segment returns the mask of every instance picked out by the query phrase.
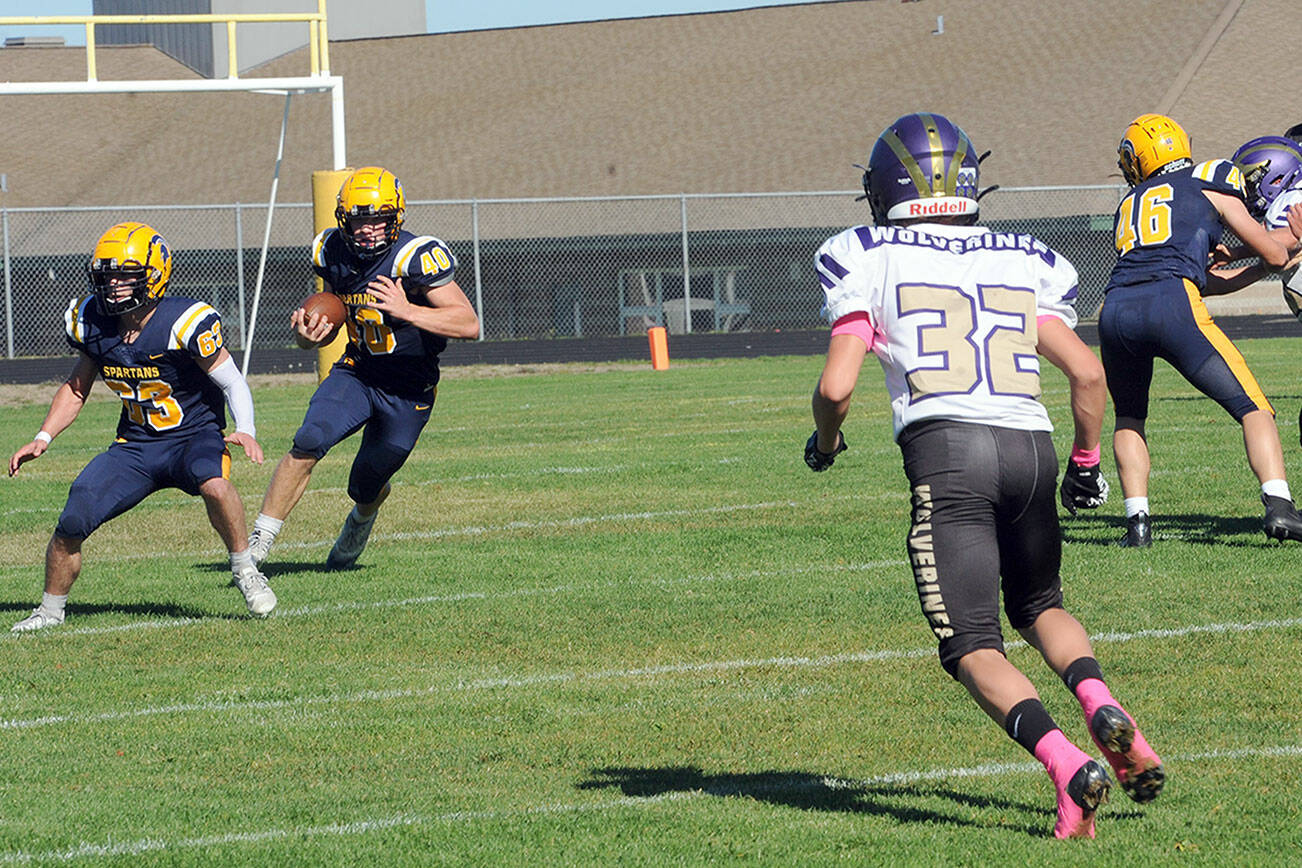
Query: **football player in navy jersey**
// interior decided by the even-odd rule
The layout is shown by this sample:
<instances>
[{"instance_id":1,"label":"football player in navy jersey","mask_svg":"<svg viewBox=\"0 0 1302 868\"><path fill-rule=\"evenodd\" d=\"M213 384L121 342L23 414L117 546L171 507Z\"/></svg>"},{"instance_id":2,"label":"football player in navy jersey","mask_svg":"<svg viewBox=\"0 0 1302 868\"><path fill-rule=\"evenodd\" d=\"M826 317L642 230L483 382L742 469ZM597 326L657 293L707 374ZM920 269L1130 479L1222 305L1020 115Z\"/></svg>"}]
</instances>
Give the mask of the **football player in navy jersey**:
<instances>
[{"instance_id":1,"label":"football player in navy jersey","mask_svg":"<svg viewBox=\"0 0 1302 868\"><path fill-rule=\"evenodd\" d=\"M1223 407L1242 427L1248 461L1261 486L1261 497L1266 509L1263 528L1267 538L1302 540L1302 517L1296 512L1285 476L1283 454L1273 410L1238 350L1211 318L1201 297L1239 289L1252 270L1277 270L1289 264L1290 250L1302 235L1302 209L1292 209L1287 219L1291 244L1282 243L1252 218L1245 201L1245 180L1239 168L1226 159L1193 164L1187 134L1173 119L1148 113L1129 124L1119 147L1119 165L1132 190L1123 198L1116 213L1114 239L1119 258L1107 284L1099 321L1101 354L1115 411L1114 451L1125 502L1128 529L1120 544L1137 548L1151 545L1148 493L1150 462L1145 426L1155 357L1167 360L1186 380ZM1262 263L1233 271L1208 268L1224 227L1233 229Z\"/></svg>"},{"instance_id":2,"label":"football player in navy jersey","mask_svg":"<svg viewBox=\"0 0 1302 868\"><path fill-rule=\"evenodd\" d=\"M72 301L66 315L67 340L79 357L71 375L57 391L38 435L10 458L9 475L15 475L23 464L44 454L53 439L75 421L97 376L122 399L123 406L114 443L86 466L76 478L47 549L44 594L39 606L11 629L18 632L42 629L63 623L67 596L80 571L82 542L100 525L136 505L153 492L170 486L203 498L211 523L228 547L233 578L251 613L264 617L275 608L276 598L253 562L247 547L245 515L239 496L229 479L230 456L226 443L238 444L256 464L264 459L255 435L253 405L249 387L223 344L221 318L210 305L191 299L164 296L172 268L172 254L163 237L145 223L129 222L113 226L99 239L88 267L92 295ZM235 432L224 436L228 406L235 424Z\"/></svg>"},{"instance_id":3,"label":"football player in navy jersey","mask_svg":"<svg viewBox=\"0 0 1302 868\"><path fill-rule=\"evenodd\" d=\"M815 258L825 297L824 313L832 326L827 358L811 403L816 429L805 444L804 461L815 471L827 470L847 445L841 431L866 355L875 354L882 366L912 499L912 522L906 541L921 607L936 637L941 665L1006 733L1044 765L1057 791L1056 837L1094 837L1094 814L1112 784L1105 768L1070 741L1048 713L1031 681L1005 657L999 614L1000 588L1009 622L1040 654L1078 700L1092 737L1132 799L1145 803L1158 795L1165 780L1162 763L1109 690L1084 628L1064 607L1060 580L1061 536L1054 491L1057 465L1048 413L1040 402L1040 354L1068 375L1075 428L1074 456L1086 470L1059 493L1079 507L1095 508L1106 500L1106 486L1096 468L1106 392L1100 360L1074 333L1077 272L1071 264L1034 237L977 227L979 157L964 131L939 114L910 114L897 119L877 138L863 179L875 226L855 226L826 241Z\"/></svg>"},{"instance_id":4,"label":"football player in navy jersey","mask_svg":"<svg viewBox=\"0 0 1302 868\"><path fill-rule=\"evenodd\" d=\"M325 563L328 569L352 568L365 546L378 509L390 493L390 479L407 459L430 415L439 378L438 358L450 338L474 339L479 335L478 315L454 279L456 260L444 242L432 236L418 236L404 230L405 196L398 178L381 167L364 167L351 173L337 193L336 227L319 233L312 245L313 270L347 307L348 348L314 394L290 449L276 467L249 541L255 562L262 563L283 523L306 489L314 465L337 443L362 428L362 439L350 473L347 495L355 502ZM290 315L297 342L305 349L319 346L330 338L330 323L300 308Z\"/></svg>"}]
</instances>

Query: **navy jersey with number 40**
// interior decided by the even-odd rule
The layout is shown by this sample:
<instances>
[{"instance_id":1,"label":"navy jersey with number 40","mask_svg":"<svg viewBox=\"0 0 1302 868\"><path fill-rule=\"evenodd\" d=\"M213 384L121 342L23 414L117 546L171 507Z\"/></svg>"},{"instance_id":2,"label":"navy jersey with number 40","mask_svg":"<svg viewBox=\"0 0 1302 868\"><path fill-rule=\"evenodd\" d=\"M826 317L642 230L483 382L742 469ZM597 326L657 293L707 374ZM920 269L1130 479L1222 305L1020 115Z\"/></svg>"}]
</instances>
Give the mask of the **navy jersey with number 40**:
<instances>
[{"instance_id":1,"label":"navy jersey with number 40","mask_svg":"<svg viewBox=\"0 0 1302 868\"><path fill-rule=\"evenodd\" d=\"M135 341L126 344L119 335L117 318L101 314L93 297L72 299L65 316L68 345L92 358L104 382L122 399L123 407L116 433L119 439L135 442L189 436L202 427L225 428L225 401L222 391L195 362L195 357L212 358L223 346L220 316L214 308L200 301L178 297L162 297Z\"/></svg>"},{"instance_id":2,"label":"navy jersey with number 40","mask_svg":"<svg viewBox=\"0 0 1302 868\"><path fill-rule=\"evenodd\" d=\"M446 348L447 340L369 306L375 301L366 286L379 274L401 281L410 303L428 307L427 291L453 281L457 260L443 241L431 236L418 236L402 230L396 242L383 254L369 261L353 255L337 227L321 232L313 242L313 270L348 308L348 346L342 363L351 366L367 383L397 394L421 394L437 383L439 377L438 356Z\"/></svg>"},{"instance_id":3,"label":"navy jersey with number 40","mask_svg":"<svg viewBox=\"0 0 1302 868\"><path fill-rule=\"evenodd\" d=\"M1192 167L1154 175L1133 188L1120 203L1114 221L1114 241L1119 257L1106 289L1173 278L1186 278L1200 289L1205 288L1209 255L1221 238L1223 227L1217 211L1204 192L1209 191L1245 198L1245 186L1241 171L1229 161L1217 159L1204 162Z\"/></svg>"}]
</instances>

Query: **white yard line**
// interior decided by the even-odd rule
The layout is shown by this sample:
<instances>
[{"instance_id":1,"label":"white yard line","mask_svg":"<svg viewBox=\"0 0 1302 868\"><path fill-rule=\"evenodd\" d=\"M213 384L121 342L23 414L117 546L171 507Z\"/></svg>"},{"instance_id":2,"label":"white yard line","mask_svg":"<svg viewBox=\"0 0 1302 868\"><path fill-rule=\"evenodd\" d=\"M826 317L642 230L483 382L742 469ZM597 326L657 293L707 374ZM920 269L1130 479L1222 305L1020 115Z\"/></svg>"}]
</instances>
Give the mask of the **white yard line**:
<instances>
[{"instance_id":1,"label":"white yard line","mask_svg":"<svg viewBox=\"0 0 1302 868\"><path fill-rule=\"evenodd\" d=\"M371 535L371 541L432 540L454 537L469 537L526 530L558 529L692 516L766 510L780 508L797 509L839 500L905 500L907 492L882 493L871 494L848 494L821 498L813 504L796 501L782 500L745 504L728 504L711 507L616 513L546 520L518 521L502 524L439 528L433 530ZM162 557L220 557L216 547L189 551L168 550L136 552L114 556L114 562L134 560L153 560ZM312 549L330 546L335 542L332 538L279 544L274 551ZM38 560L29 564L13 563L0 566L0 570L10 570L41 565ZM273 581L275 558L270 561Z\"/></svg>"},{"instance_id":2,"label":"white yard line","mask_svg":"<svg viewBox=\"0 0 1302 868\"><path fill-rule=\"evenodd\" d=\"M927 658L935 654L933 646L910 649L869 650L817 656L781 656L677 663L646 667L616 668L586 671L566 671L454 681L427 687L308 696L274 700L184 702L167 705L112 710L87 714L58 714L32 718L0 719L0 731L33 729L58 725L97 724L171 714L211 714L261 712L276 709L344 705L372 705L425 696L567 684L581 684L751 669L774 668L784 669L817 668L892 660ZM1209 634L1242 633L1302 626L1302 618L1256 622L1195 625L1183 628L1105 634L1093 637L1094 641L1117 643ZM1019 641L1006 644L1009 649L1026 645Z\"/></svg>"},{"instance_id":3,"label":"white yard line","mask_svg":"<svg viewBox=\"0 0 1302 868\"><path fill-rule=\"evenodd\" d=\"M307 838L343 838L356 837L392 828L507 821L528 817L647 809L678 801L725 797L729 793L711 793L701 790L680 790L642 797L624 797L595 802L546 804L509 809L446 812L426 815L405 813L374 819L173 839L143 838L128 842L79 842L65 849L36 852L17 851L0 854L0 865L74 861L92 858L142 855L146 853L200 851L215 847ZM1037 773L1042 767L1036 762L991 763L978 766L908 770L861 779L821 778L817 783L777 780L757 788L768 793L807 792L817 787L845 791L918 782L967 778L984 778ZM1167 765L1199 761L1302 756L1302 745L1282 745L1234 750L1213 750L1171 755L1166 758Z\"/></svg>"}]
</instances>

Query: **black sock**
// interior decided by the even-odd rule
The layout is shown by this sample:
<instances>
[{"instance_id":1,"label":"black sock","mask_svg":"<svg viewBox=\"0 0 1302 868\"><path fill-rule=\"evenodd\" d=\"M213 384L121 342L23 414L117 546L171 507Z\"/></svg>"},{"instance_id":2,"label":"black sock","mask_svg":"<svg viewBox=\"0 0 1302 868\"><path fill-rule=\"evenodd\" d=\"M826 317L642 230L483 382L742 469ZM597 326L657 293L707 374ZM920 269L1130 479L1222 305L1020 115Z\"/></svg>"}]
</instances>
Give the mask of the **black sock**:
<instances>
[{"instance_id":1,"label":"black sock","mask_svg":"<svg viewBox=\"0 0 1302 868\"><path fill-rule=\"evenodd\" d=\"M1035 747L1044 736L1058 727L1039 699L1026 699L1015 705L1009 712L1005 720L1004 727L1009 736L1034 755Z\"/></svg>"},{"instance_id":2,"label":"black sock","mask_svg":"<svg viewBox=\"0 0 1302 868\"><path fill-rule=\"evenodd\" d=\"M1071 663L1061 676L1067 687L1074 695L1077 688L1082 681L1093 678L1103 681L1101 669L1096 659L1092 657L1081 657Z\"/></svg>"}]
</instances>

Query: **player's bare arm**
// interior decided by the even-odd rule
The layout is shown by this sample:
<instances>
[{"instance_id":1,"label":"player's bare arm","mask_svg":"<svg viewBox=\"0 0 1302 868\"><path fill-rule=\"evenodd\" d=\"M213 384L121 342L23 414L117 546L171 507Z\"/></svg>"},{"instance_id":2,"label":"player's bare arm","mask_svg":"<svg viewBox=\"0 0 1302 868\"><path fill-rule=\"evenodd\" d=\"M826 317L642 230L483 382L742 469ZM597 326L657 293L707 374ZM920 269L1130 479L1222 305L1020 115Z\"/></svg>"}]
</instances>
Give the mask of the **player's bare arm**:
<instances>
[{"instance_id":1,"label":"player's bare arm","mask_svg":"<svg viewBox=\"0 0 1302 868\"><path fill-rule=\"evenodd\" d=\"M374 298L373 307L395 318L408 322L424 331L451 338L474 339L479 336L480 326L478 317L468 299L454 280L428 290L424 295L431 307L413 304L404 290L401 278L395 279L379 274L368 285L367 290Z\"/></svg>"},{"instance_id":2,"label":"player's bare arm","mask_svg":"<svg viewBox=\"0 0 1302 868\"><path fill-rule=\"evenodd\" d=\"M240 446L253 463L262 464L264 460L263 450L256 439L256 432L253 426L253 406L250 390L229 352L223 347L208 357L194 356L195 363L222 388L237 429L224 437L225 442Z\"/></svg>"},{"instance_id":3,"label":"player's bare arm","mask_svg":"<svg viewBox=\"0 0 1302 868\"><path fill-rule=\"evenodd\" d=\"M1067 376L1070 390L1072 411L1075 426L1074 446L1082 450L1093 450L1099 447L1107 394L1106 381L1102 364L1095 354L1066 323L1055 317L1048 317L1038 325L1037 351Z\"/></svg>"},{"instance_id":4,"label":"player's bare arm","mask_svg":"<svg viewBox=\"0 0 1302 868\"><path fill-rule=\"evenodd\" d=\"M1287 247L1274 238L1265 228L1251 216L1242 200L1230 195L1213 191L1203 191L1206 196L1219 213L1224 224L1238 235L1262 260L1265 265L1274 269L1279 269L1285 266L1289 258Z\"/></svg>"},{"instance_id":5,"label":"player's bare arm","mask_svg":"<svg viewBox=\"0 0 1302 868\"><path fill-rule=\"evenodd\" d=\"M57 389L48 412L39 431L48 436L51 440L72 424L83 407L98 372L94 361L83 352L66 381ZM24 463L40 456L48 449L49 441L39 436L15 452L9 463L9 476L13 477Z\"/></svg>"},{"instance_id":6,"label":"player's bare arm","mask_svg":"<svg viewBox=\"0 0 1302 868\"><path fill-rule=\"evenodd\" d=\"M838 334L830 338L827 359L812 399L812 409L816 430L811 442L814 448L824 456L834 456L844 449L845 441L840 429L848 414L850 403L868 348L862 339L852 334ZM806 450L808 464L810 448L807 443Z\"/></svg>"}]
</instances>

